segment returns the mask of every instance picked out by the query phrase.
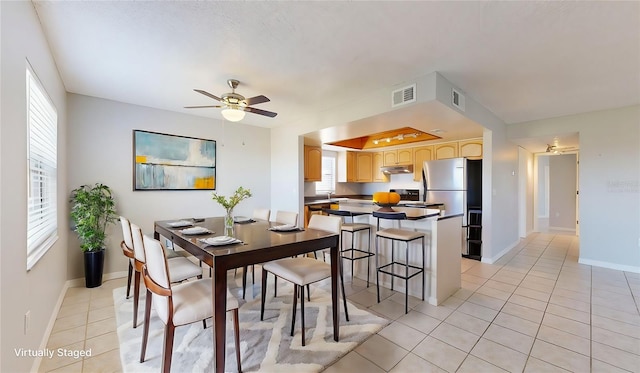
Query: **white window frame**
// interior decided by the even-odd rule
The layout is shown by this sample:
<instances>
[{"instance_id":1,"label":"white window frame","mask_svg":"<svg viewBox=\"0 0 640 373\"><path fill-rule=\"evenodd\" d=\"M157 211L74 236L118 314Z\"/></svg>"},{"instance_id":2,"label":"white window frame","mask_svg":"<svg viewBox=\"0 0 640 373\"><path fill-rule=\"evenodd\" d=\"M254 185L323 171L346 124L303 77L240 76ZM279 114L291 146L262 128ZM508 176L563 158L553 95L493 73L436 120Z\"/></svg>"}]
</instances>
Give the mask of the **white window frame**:
<instances>
[{"instance_id":1,"label":"white window frame","mask_svg":"<svg viewBox=\"0 0 640 373\"><path fill-rule=\"evenodd\" d=\"M322 154L322 164L321 169L322 181L316 182L315 183L316 194L326 194L335 192L336 184L336 165L337 161L335 155Z\"/></svg>"},{"instance_id":2,"label":"white window frame","mask_svg":"<svg viewBox=\"0 0 640 373\"><path fill-rule=\"evenodd\" d=\"M46 91L27 60L26 74L27 156L27 244L27 260L26 267L28 271L39 261L58 239L57 186L57 111Z\"/></svg>"}]
</instances>

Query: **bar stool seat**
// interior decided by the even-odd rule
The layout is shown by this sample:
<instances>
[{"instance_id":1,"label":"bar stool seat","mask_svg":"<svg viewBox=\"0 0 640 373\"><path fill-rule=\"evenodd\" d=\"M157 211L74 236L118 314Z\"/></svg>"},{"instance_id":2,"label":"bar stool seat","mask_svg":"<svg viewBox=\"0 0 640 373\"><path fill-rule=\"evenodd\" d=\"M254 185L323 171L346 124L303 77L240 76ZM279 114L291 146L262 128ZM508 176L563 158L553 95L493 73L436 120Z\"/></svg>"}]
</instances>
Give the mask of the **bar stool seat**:
<instances>
[{"instance_id":1,"label":"bar stool seat","mask_svg":"<svg viewBox=\"0 0 640 373\"><path fill-rule=\"evenodd\" d=\"M370 250L370 235L371 225L362 223L355 223L353 213L349 211L330 209L325 209L325 212L330 215L342 216L346 221L350 216L351 220L351 223L345 221L342 225L341 232L341 239L340 254L342 259L351 260L351 267L352 279L354 272L354 261L362 259L367 259L367 287L369 287L369 282L370 262L368 259L375 254ZM356 248L354 244L355 233L367 231L367 241L366 251L360 248ZM345 248L344 243L344 233L346 232L351 234L351 244L349 248Z\"/></svg>"},{"instance_id":2,"label":"bar stool seat","mask_svg":"<svg viewBox=\"0 0 640 373\"><path fill-rule=\"evenodd\" d=\"M410 231L402 229L392 228L388 228L377 232L377 236L393 240L410 241L420 238L424 236L424 234L416 231Z\"/></svg>"},{"instance_id":3,"label":"bar stool seat","mask_svg":"<svg viewBox=\"0 0 640 373\"><path fill-rule=\"evenodd\" d=\"M425 291L424 287L425 277L425 235L421 232L398 228L392 228L380 229L380 219L397 220L406 220L406 214L398 212L382 212L374 211L373 215L377 220L376 245L376 277L377 299L380 304L379 276L380 272L391 276L391 290L393 290L394 284L394 278L405 279L405 313L408 313L408 284L410 279L422 273L422 299L424 302L425 296ZM392 240L391 247L391 262L381 266L378 264L379 238ZM422 267L409 264L409 256L410 248L409 243L418 239L422 239ZM395 259L395 241L401 241L406 243L405 256L405 262L400 262Z\"/></svg>"}]
</instances>

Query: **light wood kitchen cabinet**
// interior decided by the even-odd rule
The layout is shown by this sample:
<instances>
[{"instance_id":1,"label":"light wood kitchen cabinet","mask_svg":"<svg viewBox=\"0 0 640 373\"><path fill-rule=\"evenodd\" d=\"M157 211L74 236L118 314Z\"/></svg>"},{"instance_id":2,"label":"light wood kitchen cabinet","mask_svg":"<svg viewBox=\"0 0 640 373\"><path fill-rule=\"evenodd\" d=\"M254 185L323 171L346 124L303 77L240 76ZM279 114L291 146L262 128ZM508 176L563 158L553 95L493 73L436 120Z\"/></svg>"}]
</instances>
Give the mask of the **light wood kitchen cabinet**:
<instances>
[{"instance_id":1,"label":"light wood kitchen cabinet","mask_svg":"<svg viewBox=\"0 0 640 373\"><path fill-rule=\"evenodd\" d=\"M373 182L389 182L389 177L382 172L380 168L384 166L384 156L383 152L373 152L372 155L372 162Z\"/></svg>"},{"instance_id":2,"label":"light wood kitchen cabinet","mask_svg":"<svg viewBox=\"0 0 640 373\"><path fill-rule=\"evenodd\" d=\"M373 153L369 152L358 152L356 156L356 163L357 161L356 170L356 182L373 182L373 170L372 165L373 157Z\"/></svg>"},{"instance_id":3,"label":"light wood kitchen cabinet","mask_svg":"<svg viewBox=\"0 0 640 373\"><path fill-rule=\"evenodd\" d=\"M349 151L344 152L339 152L337 157L338 161L337 180L339 182L357 182L357 152Z\"/></svg>"},{"instance_id":4,"label":"light wood kitchen cabinet","mask_svg":"<svg viewBox=\"0 0 640 373\"><path fill-rule=\"evenodd\" d=\"M453 142L449 143L438 144L434 145L434 159L443 159L454 158L458 157L458 142Z\"/></svg>"},{"instance_id":5,"label":"light wood kitchen cabinet","mask_svg":"<svg viewBox=\"0 0 640 373\"><path fill-rule=\"evenodd\" d=\"M414 157L414 181L422 181L422 172L424 161L434 160L433 153L434 151L433 146L423 146L421 147L417 147L413 149Z\"/></svg>"},{"instance_id":6,"label":"light wood kitchen cabinet","mask_svg":"<svg viewBox=\"0 0 640 373\"><path fill-rule=\"evenodd\" d=\"M400 165L413 164L413 148L404 148L402 149L383 151L383 158L384 166L391 166Z\"/></svg>"},{"instance_id":7,"label":"light wood kitchen cabinet","mask_svg":"<svg viewBox=\"0 0 640 373\"><path fill-rule=\"evenodd\" d=\"M321 147L311 146L304 145L304 181L309 182L316 182L322 180L322 152Z\"/></svg>"},{"instance_id":8,"label":"light wood kitchen cabinet","mask_svg":"<svg viewBox=\"0 0 640 373\"><path fill-rule=\"evenodd\" d=\"M467 140L458 142L459 154L460 157L465 157L469 159L482 159L483 155L483 144L481 139L475 139L471 140Z\"/></svg>"}]
</instances>

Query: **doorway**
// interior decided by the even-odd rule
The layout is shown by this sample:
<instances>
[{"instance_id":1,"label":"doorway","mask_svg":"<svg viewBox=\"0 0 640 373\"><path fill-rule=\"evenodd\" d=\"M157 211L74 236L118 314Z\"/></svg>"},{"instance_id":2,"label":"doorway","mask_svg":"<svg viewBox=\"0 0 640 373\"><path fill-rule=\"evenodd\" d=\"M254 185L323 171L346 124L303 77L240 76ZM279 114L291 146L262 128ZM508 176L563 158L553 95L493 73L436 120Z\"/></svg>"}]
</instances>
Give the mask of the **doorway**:
<instances>
[{"instance_id":1,"label":"doorway","mask_svg":"<svg viewBox=\"0 0 640 373\"><path fill-rule=\"evenodd\" d=\"M578 153L554 154L541 153L535 155L534 202L534 231L546 233L552 233L577 234L579 222L577 218L578 204L577 192L578 180Z\"/></svg>"}]
</instances>

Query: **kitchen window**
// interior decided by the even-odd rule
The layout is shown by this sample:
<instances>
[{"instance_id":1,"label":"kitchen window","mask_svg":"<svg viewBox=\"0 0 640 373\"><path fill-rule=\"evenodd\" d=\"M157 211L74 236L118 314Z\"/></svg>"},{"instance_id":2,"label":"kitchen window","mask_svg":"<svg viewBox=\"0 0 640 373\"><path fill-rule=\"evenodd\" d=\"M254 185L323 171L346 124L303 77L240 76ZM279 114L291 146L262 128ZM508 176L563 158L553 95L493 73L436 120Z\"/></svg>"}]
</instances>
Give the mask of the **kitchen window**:
<instances>
[{"instance_id":1,"label":"kitchen window","mask_svg":"<svg viewBox=\"0 0 640 373\"><path fill-rule=\"evenodd\" d=\"M316 194L320 194L335 193L336 166L336 156L322 156L322 179L320 182L316 182Z\"/></svg>"},{"instance_id":2,"label":"kitchen window","mask_svg":"<svg viewBox=\"0 0 640 373\"><path fill-rule=\"evenodd\" d=\"M26 92L28 140L27 149L27 185L28 189L27 242L27 270L30 270L58 239L57 228L57 111L31 68L27 62L26 77Z\"/></svg>"}]
</instances>

